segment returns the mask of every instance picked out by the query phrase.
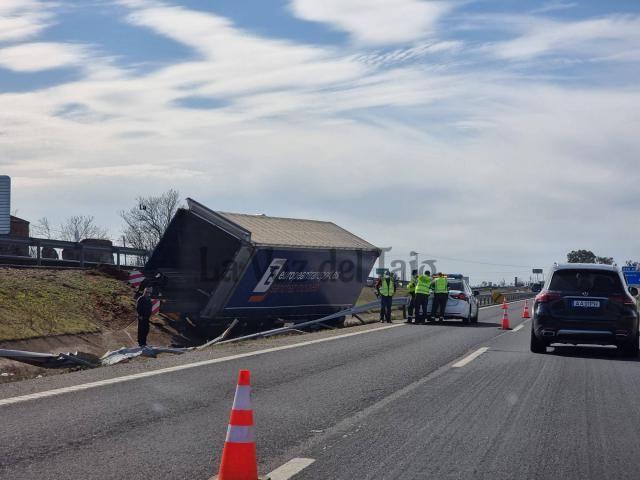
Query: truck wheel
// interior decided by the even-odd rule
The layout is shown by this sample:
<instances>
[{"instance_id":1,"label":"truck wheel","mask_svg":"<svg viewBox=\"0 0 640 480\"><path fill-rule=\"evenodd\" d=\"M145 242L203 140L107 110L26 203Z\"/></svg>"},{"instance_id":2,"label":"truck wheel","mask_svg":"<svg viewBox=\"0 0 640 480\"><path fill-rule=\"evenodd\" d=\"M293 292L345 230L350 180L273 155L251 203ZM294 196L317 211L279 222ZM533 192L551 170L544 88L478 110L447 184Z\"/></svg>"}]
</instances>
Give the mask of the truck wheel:
<instances>
[{"instance_id":1,"label":"truck wheel","mask_svg":"<svg viewBox=\"0 0 640 480\"><path fill-rule=\"evenodd\" d=\"M546 353L546 348L547 346L546 341L538 339L534 333L532 328L531 334L530 347L531 352L543 354Z\"/></svg>"}]
</instances>

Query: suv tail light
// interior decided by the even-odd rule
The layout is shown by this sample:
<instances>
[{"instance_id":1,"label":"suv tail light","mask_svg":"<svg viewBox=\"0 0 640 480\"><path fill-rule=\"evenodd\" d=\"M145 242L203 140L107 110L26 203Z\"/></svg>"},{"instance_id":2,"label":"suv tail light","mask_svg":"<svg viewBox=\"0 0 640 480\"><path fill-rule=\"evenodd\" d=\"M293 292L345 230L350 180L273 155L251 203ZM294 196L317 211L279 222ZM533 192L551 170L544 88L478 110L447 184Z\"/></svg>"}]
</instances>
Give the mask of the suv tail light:
<instances>
[{"instance_id":1,"label":"suv tail light","mask_svg":"<svg viewBox=\"0 0 640 480\"><path fill-rule=\"evenodd\" d=\"M561 295L554 293L548 292L544 292L544 291L540 293L535 297L535 302L540 303L545 303L561 298Z\"/></svg>"},{"instance_id":2,"label":"suv tail light","mask_svg":"<svg viewBox=\"0 0 640 480\"><path fill-rule=\"evenodd\" d=\"M467 295L466 294L462 292L452 296L452 298L459 300L467 301L468 299Z\"/></svg>"},{"instance_id":3,"label":"suv tail light","mask_svg":"<svg viewBox=\"0 0 640 480\"><path fill-rule=\"evenodd\" d=\"M630 297L627 295L613 295L609 297L609 301L613 301L617 302L622 303L625 305L632 306L636 306L636 301L634 298Z\"/></svg>"}]
</instances>

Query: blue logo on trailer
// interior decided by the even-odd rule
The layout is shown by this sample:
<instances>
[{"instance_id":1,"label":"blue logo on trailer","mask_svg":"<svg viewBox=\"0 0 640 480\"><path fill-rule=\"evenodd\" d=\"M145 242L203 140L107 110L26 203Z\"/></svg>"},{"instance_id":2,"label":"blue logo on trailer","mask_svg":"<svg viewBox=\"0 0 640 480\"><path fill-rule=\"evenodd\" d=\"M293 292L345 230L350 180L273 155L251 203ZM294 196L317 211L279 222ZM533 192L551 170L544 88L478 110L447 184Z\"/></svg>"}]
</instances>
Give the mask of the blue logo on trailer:
<instances>
[{"instance_id":1,"label":"blue logo on trailer","mask_svg":"<svg viewBox=\"0 0 640 480\"><path fill-rule=\"evenodd\" d=\"M304 307L334 307L354 304L357 299L377 256L367 251L334 250L331 255L327 251L274 249L258 251L253 258L238 287L225 307L225 310L257 310Z\"/></svg>"}]
</instances>

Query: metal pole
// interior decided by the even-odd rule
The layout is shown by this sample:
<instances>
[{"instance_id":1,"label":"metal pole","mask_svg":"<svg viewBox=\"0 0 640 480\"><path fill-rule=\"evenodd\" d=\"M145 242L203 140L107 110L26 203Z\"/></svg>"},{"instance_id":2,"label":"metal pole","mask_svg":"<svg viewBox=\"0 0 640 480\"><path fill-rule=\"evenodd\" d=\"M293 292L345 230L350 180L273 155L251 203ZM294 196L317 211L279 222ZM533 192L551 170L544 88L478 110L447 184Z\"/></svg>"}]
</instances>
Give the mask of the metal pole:
<instances>
[{"instance_id":1,"label":"metal pole","mask_svg":"<svg viewBox=\"0 0 640 480\"><path fill-rule=\"evenodd\" d=\"M124 247L126 248L126 239L124 235L122 236L123 246ZM126 253L124 253L124 264L126 267L127 263L127 260Z\"/></svg>"}]
</instances>

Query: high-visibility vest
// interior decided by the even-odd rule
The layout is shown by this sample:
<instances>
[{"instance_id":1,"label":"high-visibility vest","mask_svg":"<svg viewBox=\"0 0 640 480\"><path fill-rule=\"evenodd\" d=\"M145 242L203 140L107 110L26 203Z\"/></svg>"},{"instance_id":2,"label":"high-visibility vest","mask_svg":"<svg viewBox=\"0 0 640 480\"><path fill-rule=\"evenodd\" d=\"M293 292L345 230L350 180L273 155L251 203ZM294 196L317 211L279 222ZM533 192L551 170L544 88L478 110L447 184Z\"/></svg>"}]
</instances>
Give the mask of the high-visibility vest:
<instances>
[{"instance_id":1,"label":"high-visibility vest","mask_svg":"<svg viewBox=\"0 0 640 480\"><path fill-rule=\"evenodd\" d=\"M417 281L415 292L417 294L424 294L429 295L431 292L431 286L432 280L430 276L426 275L419 275Z\"/></svg>"},{"instance_id":2,"label":"high-visibility vest","mask_svg":"<svg viewBox=\"0 0 640 480\"><path fill-rule=\"evenodd\" d=\"M448 293L449 291L447 278L445 277L440 277L436 279L435 278L434 284L435 282L435 293Z\"/></svg>"},{"instance_id":3,"label":"high-visibility vest","mask_svg":"<svg viewBox=\"0 0 640 480\"><path fill-rule=\"evenodd\" d=\"M389 277L384 277L381 281L379 291L381 295L386 297L393 296L395 292L395 284L393 279Z\"/></svg>"},{"instance_id":4,"label":"high-visibility vest","mask_svg":"<svg viewBox=\"0 0 640 480\"><path fill-rule=\"evenodd\" d=\"M416 285L416 278L414 277L412 277L411 281L408 283L407 288L408 291L411 295L411 293L415 293Z\"/></svg>"}]
</instances>

